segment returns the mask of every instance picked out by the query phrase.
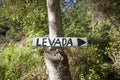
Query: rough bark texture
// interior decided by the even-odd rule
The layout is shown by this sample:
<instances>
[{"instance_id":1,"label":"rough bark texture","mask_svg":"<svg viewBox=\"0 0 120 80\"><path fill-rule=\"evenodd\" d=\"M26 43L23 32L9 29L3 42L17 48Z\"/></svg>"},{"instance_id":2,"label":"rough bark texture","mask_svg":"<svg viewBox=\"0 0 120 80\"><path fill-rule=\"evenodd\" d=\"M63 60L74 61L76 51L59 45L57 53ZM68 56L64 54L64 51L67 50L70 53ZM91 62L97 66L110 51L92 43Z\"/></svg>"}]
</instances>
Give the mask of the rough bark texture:
<instances>
[{"instance_id":1,"label":"rough bark texture","mask_svg":"<svg viewBox=\"0 0 120 80\"><path fill-rule=\"evenodd\" d=\"M47 0L48 16L49 22L49 37L59 37L63 36L63 30L62 26L61 15L60 4L60 0Z\"/></svg>"},{"instance_id":2,"label":"rough bark texture","mask_svg":"<svg viewBox=\"0 0 120 80\"><path fill-rule=\"evenodd\" d=\"M68 60L67 57L64 52L59 49L56 49L56 51L48 51L44 52L44 56L46 63L48 78L48 80L71 80L71 76L69 70Z\"/></svg>"},{"instance_id":3,"label":"rough bark texture","mask_svg":"<svg viewBox=\"0 0 120 80\"><path fill-rule=\"evenodd\" d=\"M64 52L62 47L52 47L50 48L49 49L49 50L44 52L44 56L46 67L47 68L46 72L48 75L48 80L71 80L71 75L69 70L69 66L67 57ZM47 0L48 17L49 27L49 37L62 37L64 36L63 31L61 16L60 4L60 0Z\"/></svg>"}]
</instances>

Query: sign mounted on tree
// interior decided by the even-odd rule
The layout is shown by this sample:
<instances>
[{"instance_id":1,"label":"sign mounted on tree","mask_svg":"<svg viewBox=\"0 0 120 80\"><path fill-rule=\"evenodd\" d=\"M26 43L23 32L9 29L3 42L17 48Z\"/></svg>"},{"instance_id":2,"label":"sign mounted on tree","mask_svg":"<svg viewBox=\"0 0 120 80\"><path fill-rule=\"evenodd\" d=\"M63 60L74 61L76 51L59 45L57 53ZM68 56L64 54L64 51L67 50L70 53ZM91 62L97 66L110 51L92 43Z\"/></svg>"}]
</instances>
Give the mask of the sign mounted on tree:
<instances>
[{"instance_id":1,"label":"sign mounted on tree","mask_svg":"<svg viewBox=\"0 0 120 80\"><path fill-rule=\"evenodd\" d=\"M62 46L60 47L69 46L87 46L87 38L71 37L58 37L52 38L44 37L38 38L40 37L37 37L33 39L33 46Z\"/></svg>"}]
</instances>

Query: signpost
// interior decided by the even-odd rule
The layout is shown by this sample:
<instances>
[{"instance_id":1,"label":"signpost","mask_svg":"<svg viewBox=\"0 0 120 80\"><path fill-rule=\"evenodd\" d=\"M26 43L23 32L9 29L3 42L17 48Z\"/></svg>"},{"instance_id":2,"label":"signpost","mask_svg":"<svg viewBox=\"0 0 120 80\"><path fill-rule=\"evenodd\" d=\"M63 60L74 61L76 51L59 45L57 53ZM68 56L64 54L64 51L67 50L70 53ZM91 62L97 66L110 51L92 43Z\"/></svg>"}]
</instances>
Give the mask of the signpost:
<instances>
[{"instance_id":1,"label":"signpost","mask_svg":"<svg viewBox=\"0 0 120 80\"><path fill-rule=\"evenodd\" d=\"M87 38L71 37L57 37L53 38L52 36L52 38L48 37L37 37L33 39L33 46L58 46L62 47L67 46L72 46L70 47L75 46L87 46Z\"/></svg>"}]
</instances>

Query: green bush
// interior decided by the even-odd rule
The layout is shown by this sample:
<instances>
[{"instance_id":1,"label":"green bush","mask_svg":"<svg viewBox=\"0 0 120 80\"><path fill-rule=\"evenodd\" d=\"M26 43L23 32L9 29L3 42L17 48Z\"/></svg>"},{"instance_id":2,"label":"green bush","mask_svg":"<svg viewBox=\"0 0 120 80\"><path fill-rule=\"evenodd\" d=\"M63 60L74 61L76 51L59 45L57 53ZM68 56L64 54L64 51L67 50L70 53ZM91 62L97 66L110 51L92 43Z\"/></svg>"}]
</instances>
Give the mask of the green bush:
<instances>
[{"instance_id":1,"label":"green bush","mask_svg":"<svg viewBox=\"0 0 120 80\"><path fill-rule=\"evenodd\" d=\"M44 63L43 59L41 55L43 52L42 53L43 49L44 48L40 48L36 49L27 45L27 43L23 45L21 41L21 43L16 43L12 42L8 44L6 44L6 48L4 48L2 53L0 53L0 79L5 80L9 79L10 80L16 80L21 79L19 78L26 76L24 75L29 75L30 80L31 79L34 79L36 76L44 79L45 78L46 78L44 71L43 73L44 69ZM42 52L39 52L40 51ZM39 76L38 75L39 73Z\"/></svg>"}]
</instances>

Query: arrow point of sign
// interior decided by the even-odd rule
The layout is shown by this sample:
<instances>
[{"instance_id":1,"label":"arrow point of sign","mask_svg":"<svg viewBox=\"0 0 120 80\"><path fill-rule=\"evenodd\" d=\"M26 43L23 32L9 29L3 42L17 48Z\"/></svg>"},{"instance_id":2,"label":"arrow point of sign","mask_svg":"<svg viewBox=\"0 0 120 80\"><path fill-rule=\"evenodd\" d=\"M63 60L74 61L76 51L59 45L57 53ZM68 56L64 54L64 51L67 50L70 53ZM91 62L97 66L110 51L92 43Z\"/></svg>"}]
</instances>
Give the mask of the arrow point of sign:
<instances>
[{"instance_id":1,"label":"arrow point of sign","mask_svg":"<svg viewBox=\"0 0 120 80\"><path fill-rule=\"evenodd\" d=\"M86 43L85 41L81 39L77 39L78 45L79 46L80 46Z\"/></svg>"}]
</instances>

